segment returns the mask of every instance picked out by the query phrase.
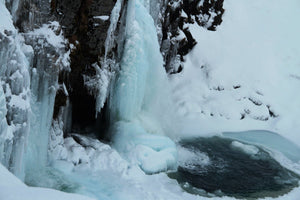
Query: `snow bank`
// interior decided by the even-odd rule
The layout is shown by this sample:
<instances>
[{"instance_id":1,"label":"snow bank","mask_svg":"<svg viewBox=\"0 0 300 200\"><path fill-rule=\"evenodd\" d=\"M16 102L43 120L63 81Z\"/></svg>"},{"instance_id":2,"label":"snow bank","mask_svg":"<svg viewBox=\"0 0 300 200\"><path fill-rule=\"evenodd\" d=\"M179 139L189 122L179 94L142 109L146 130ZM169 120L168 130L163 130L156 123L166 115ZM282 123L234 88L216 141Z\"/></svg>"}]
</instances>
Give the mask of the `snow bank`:
<instances>
[{"instance_id":1,"label":"snow bank","mask_svg":"<svg viewBox=\"0 0 300 200\"><path fill-rule=\"evenodd\" d=\"M92 173L93 172L110 170L112 174L113 173L125 173L129 166L128 162L123 159L116 150L112 148L107 144L101 142L94 138L87 137L80 135L76 134L72 134L72 137L68 137L64 139L62 134L59 134L60 129L53 130L59 133L55 134L57 135L56 140L51 140L50 144L50 153L52 166L68 174L74 171L83 171Z\"/></svg>"},{"instance_id":2,"label":"snow bank","mask_svg":"<svg viewBox=\"0 0 300 200\"><path fill-rule=\"evenodd\" d=\"M5 167L0 164L0 199L11 200L42 200L40 199L47 200L51 200L55 199L64 200L92 200L92 198L90 198L83 196L75 194L70 194L62 192L56 190L41 188L36 188L28 187L7 170Z\"/></svg>"},{"instance_id":3,"label":"snow bank","mask_svg":"<svg viewBox=\"0 0 300 200\"><path fill-rule=\"evenodd\" d=\"M182 73L170 76L173 87L173 95L178 112L182 117L182 126L192 129L186 126L195 126L198 131L198 135L202 133L211 133L227 131L260 130L268 130L277 132L299 143L300 139L299 129L300 125L299 117L300 111L300 96L298 91L300 86L300 52L299 39L300 29L298 25L300 1L294 0L287 2L283 0L276 0L275 2L255 0L250 1L226 0L224 4L225 12L222 23L215 32L209 31L194 24L189 25L189 29L198 43L191 52L185 57L184 69ZM189 134L183 127L184 134ZM190 134L197 135L196 131Z\"/></svg>"}]
</instances>

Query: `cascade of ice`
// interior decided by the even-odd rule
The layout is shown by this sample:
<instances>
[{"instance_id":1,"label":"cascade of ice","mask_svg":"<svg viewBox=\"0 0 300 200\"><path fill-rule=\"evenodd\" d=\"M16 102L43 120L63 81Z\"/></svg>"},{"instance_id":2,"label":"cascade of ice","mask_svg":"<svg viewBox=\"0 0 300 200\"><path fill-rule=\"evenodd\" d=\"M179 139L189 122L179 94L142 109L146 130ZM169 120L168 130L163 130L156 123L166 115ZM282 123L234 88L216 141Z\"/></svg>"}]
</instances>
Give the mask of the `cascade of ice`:
<instances>
[{"instance_id":1,"label":"cascade of ice","mask_svg":"<svg viewBox=\"0 0 300 200\"><path fill-rule=\"evenodd\" d=\"M31 100L32 110L31 119L35 122L31 124L29 138L28 149L26 153L26 158L27 166L31 168L26 170L32 171L32 167L37 167L39 168L44 166L47 164L48 154L47 156L49 138L49 134L52 120L55 97L56 91L55 84L57 81L57 73L46 73L41 70L38 71L34 69L31 75L32 79L31 90L32 99ZM41 65L39 66L42 68L45 66Z\"/></svg>"},{"instance_id":2,"label":"cascade of ice","mask_svg":"<svg viewBox=\"0 0 300 200\"><path fill-rule=\"evenodd\" d=\"M11 14L12 16L12 18L14 22L15 23L17 19L17 12L19 8L20 0L6 0L6 3L9 5Z\"/></svg>"},{"instance_id":3,"label":"cascade of ice","mask_svg":"<svg viewBox=\"0 0 300 200\"><path fill-rule=\"evenodd\" d=\"M101 69L96 63L94 66L96 73L96 80L85 80L85 84L88 88L91 82L92 87L96 94L96 107L96 113L100 112L104 105L109 93L109 86L112 80L113 75L118 68L117 65L115 55L118 52L114 52L118 38L117 32L120 24L119 20L122 13L122 8L125 0L117 0L117 1L111 13L110 18L110 25L107 32L107 37L105 41L105 54L103 59Z\"/></svg>"},{"instance_id":4,"label":"cascade of ice","mask_svg":"<svg viewBox=\"0 0 300 200\"><path fill-rule=\"evenodd\" d=\"M1 118L0 147L0 155L1 161L9 170L22 179L24 178L24 173L23 156L27 140L29 130L30 94L29 86L30 84L29 74L28 70L29 64L27 57L30 57L31 50L28 46L24 45L23 38L19 36L17 31L14 27L11 16L5 6L5 2L2 0L0 3L0 60L0 67L1 89L0 93L1 99ZM24 53L25 50L28 54L26 57ZM6 109L4 109L4 104L6 104ZM4 90L5 97L2 95Z\"/></svg>"},{"instance_id":5,"label":"cascade of ice","mask_svg":"<svg viewBox=\"0 0 300 200\"><path fill-rule=\"evenodd\" d=\"M55 96L58 85L58 74L60 69L68 69L69 65L68 59L70 51L66 52L65 47L67 42L64 38L60 27L57 22L50 22L41 26L40 28L22 34L17 31L13 23L19 13L20 7L22 1L14 0L9 1L1 0L0 3L0 78L1 82L0 97L0 160L9 170L22 179L26 178L24 173L36 172L36 169L42 168L47 164L48 152L49 133L52 120ZM37 19L36 25L43 22L42 14ZM7 7L10 9L11 13L8 11ZM30 26L29 24L23 26ZM50 7L45 5L44 7ZM44 14L47 14L45 10Z\"/></svg>"},{"instance_id":6,"label":"cascade of ice","mask_svg":"<svg viewBox=\"0 0 300 200\"><path fill-rule=\"evenodd\" d=\"M167 137L163 136L165 131L162 127L168 122L164 118L168 110L168 105L167 96L165 92L167 87L167 77L163 67L163 60L160 53L156 30L153 19L149 13L149 1L137 0L128 1L127 8L124 49L120 64L120 71L117 75L112 90L109 104L111 118L113 139L115 147L129 160L136 163L147 173L154 173L176 168L177 154L175 144Z\"/></svg>"},{"instance_id":7,"label":"cascade of ice","mask_svg":"<svg viewBox=\"0 0 300 200\"><path fill-rule=\"evenodd\" d=\"M48 152L50 132L52 121L56 92L58 88L58 76L60 69L69 69L69 63L68 58L69 52L65 52L65 48L66 42L63 36L58 23L56 22L52 22L49 24L45 24L41 27L30 32L25 35L26 41L32 45L35 53L34 61L31 63L32 67L31 74L31 83L30 87L31 93L31 121L28 146L25 158L26 164L26 172L29 177L35 175L37 170L42 170L48 163Z\"/></svg>"}]
</instances>

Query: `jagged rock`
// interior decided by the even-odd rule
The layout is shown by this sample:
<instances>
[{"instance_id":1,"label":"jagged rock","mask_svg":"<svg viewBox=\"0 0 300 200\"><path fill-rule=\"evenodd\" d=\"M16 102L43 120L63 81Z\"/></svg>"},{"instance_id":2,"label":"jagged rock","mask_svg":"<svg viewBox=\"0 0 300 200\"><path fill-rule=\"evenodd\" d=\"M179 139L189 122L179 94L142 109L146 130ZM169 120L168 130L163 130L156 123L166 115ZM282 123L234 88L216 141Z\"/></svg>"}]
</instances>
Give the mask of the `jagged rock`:
<instances>
[{"instance_id":1,"label":"jagged rock","mask_svg":"<svg viewBox=\"0 0 300 200\"><path fill-rule=\"evenodd\" d=\"M196 44L196 42L188 28L187 24L192 24L196 22L199 26L202 26L208 29L208 30L215 31L217 26L222 23L222 16L224 12L223 5L223 0L198 0L194 1L186 0L169 0L163 12L164 13L162 21L162 32L161 51L164 58L166 71L169 73L177 73L181 71L183 67L182 63L184 60L184 56L187 55Z\"/></svg>"}]
</instances>

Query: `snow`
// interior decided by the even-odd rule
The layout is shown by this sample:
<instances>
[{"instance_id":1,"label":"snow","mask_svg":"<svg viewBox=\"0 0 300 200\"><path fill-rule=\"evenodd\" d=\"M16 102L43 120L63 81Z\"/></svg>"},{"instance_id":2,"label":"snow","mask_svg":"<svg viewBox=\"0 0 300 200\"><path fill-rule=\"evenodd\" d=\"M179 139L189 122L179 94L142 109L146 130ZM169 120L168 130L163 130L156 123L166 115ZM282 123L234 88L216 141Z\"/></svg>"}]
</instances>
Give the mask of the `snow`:
<instances>
[{"instance_id":1,"label":"snow","mask_svg":"<svg viewBox=\"0 0 300 200\"><path fill-rule=\"evenodd\" d=\"M95 16L93 18L95 19L99 19L105 21L107 21L109 18L109 16Z\"/></svg>"},{"instance_id":2,"label":"snow","mask_svg":"<svg viewBox=\"0 0 300 200\"><path fill-rule=\"evenodd\" d=\"M23 99L21 96L17 95L11 95L11 99L9 103L10 106L13 107L14 107L14 106L19 108L23 110L27 110L30 109L30 104L27 99Z\"/></svg>"},{"instance_id":3,"label":"snow","mask_svg":"<svg viewBox=\"0 0 300 200\"><path fill-rule=\"evenodd\" d=\"M56 21L51 21L53 22L49 22L49 24L43 24L43 26L35 30L32 32L27 33L33 36L40 36L45 37L48 43L55 47L60 48L64 48L65 39L62 34L63 33L59 31L60 24Z\"/></svg>"},{"instance_id":4,"label":"snow","mask_svg":"<svg viewBox=\"0 0 300 200\"><path fill-rule=\"evenodd\" d=\"M68 137L64 139L63 136L58 133L56 138L58 142L51 140L51 162L54 167L64 172L69 173L73 171L86 171L93 172L109 170L112 172L117 172L121 173L127 170L129 166L127 162L119 155L115 149L111 148L111 146L103 143L94 138L87 137L76 134L72 134L72 137ZM58 127L54 131L60 131ZM61 137L61 142L59 137ZM76 138L76 141L73 139Z\"/></svg>"},{"instance_id":5,"label":"snow","mask_svg":"<svg viewBox=\"0 0 300 200\"><path fill-rule=\"evenodd\" d=\"M84 83L91 95L93 95L96 99L96 109L95 114L96 116L98 112L100 112L104 105L107 98L109 89L109 85L111 80L112 73L105 67L105 68L101 68L97 65L99 64L94 63L93 66L96 72L95 76L90 77L92 76L83 75L83 77Z\"/></svg>"},{"instance_id":6,"label":"snow","mask_svg":"<svg viewBox=\"0 0 300 200\"><path fill-rule=\"evenodd\" d=\"M262 1L257 0L249 1L226 0L224 4L225 12L222 23L215 32L209 31L194 24L189 25L189 29L198 43L194 48L191 53L186 55L183 72L170 76L173 87L173 98L176 104L176 109L181 117L182 130L185 136L207 134L214 134L226 131L267 130L279 133L299 144L300 138L299 129L300 97L298 93L300 83L298 78L300 73L299 40L300 29L297 25L299 17L299 1L295 0L288 1L278 0L270 4L268 0ZM189 134L184 128L193 129ZM269 111L273 112L272 116Z\"/></svg>"}]
</instances>

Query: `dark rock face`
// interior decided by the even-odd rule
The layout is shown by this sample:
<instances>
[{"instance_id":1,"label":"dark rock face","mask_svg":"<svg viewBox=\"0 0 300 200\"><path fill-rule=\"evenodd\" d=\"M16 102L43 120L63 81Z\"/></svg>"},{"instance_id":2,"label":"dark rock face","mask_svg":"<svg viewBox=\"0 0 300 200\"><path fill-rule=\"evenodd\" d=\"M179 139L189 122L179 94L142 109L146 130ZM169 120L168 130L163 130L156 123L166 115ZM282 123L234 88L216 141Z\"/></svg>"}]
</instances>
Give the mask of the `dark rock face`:
<instances>
[{"instance_id":1,"label":"dark rock face","mask_svg":"<svg viewBox=\"0 0 300 200\"><path fill-rule=\"evenodd\" d=\"M208 30L215 31L217 26L222 23L222 16L224 12L223 5L223 0L197 0L193 1L187 0L170 0L167 4L165 9L164 16L162 24L162 32L161 51L164 58L166 71L169 73L177 73L181 71L183 67L182 63L184 60L184 56L187 55L196 44L196 42L191 33L186 25L196 23L200 26L207 28Z\"/></svg>"},{"instance_id":2,"label":"dark rock face","mask_svg":"<svg viewBox=\"0 0 300 200\"><path fill-rule=\"evenodd\" d=\"M13 17L14 25L18 28L20 32L27 32L34 29L34 28L38 28L39 26L48 22L48 21L52 21L55 20L55 17L51 15L50 8L50 4L48 0L23 0L15 1L11 0L13 1L6 1L6 5L7 7L10 11ZM15 11L14 8L18 8ZM19 5L14 5L17 4Z\"/></svg>"},{"instance_id":3,"label":"dark rock face","mask_svg":"<svg viewBox=\"0 0 300 200\"><path fill-rule=\"evenodd\" d=\"M66 38L68 38L70 43L74 45L75 47L70 56L71 60L71 73L62 72L60 75L59 84L66 84L69 94L70 101L72 105L72 123L79 129L95 124L96 120L95 98L89 92L84 83L84 76L94 76L96 72L92 64L96 63L102 68L100 60L103 59L105 51L105 42L107 35L107 31L109 27L110 23L109 17L116 1L98 0L52 0L51 7L52 12L57 18L62 26ZM57 114L60 106L64 106L64 101L65 97L62 93L58 93L55 106L56 106L55 114ZM108 16L105 18L96 16ZM58 115L54 115L55 118Z\"/></svg>"},{"instance_id":4,"label":"dark rock face","mask_svg":"<svg viewBox=\"0 0 300 200\"><path fill-rule=\"evenodd\" d=\"M84 83L83 76L93 76L96 72L92 64L96 63L100 68L105 51L105 42L107 35L107 31L110 25L109 17L116 1L98 0L23 0L19 1L7 1L6 5L12 14L15 26L24 34L26 44L32 46L34 51L31 66L37 73L38 84L40 88L44 85L54 86L57 89L55 97L55 102L53 114L53 118L58 117L61 108L66 106L69 102L72 115L72 124L78 124L82 123L83 128L96 122L95 97L89 92ZM49 45L43 36L32 36L28 33L36 28L40 28L43 24L47 24L51 21L59 21L59 27L57 27L57 34L60 34L62 29L64 37L68 39L70 44L65 43L65 49L56 49ZM61 54L63 54L70 50L72 46L70 57L70 70L66 70L57 60ZM42 39L43 47L38 46ZM39 94L44 94L42 90ZM105 17L98 17L96 16L107 16ZM41 89L37 88L40 92Z\"/></svg>"},{"instance_id":5,"label":"dark rock face","mask_svg":"<svg viewBox=\"0 0 300 200\"><path fill-rule=\"evenodd\" d=\"M205 1L199 0L193 1L187 0L183 0L183 9L188 16L189 22L192 18L192 16L195 16L195 20L198 24L200 26L206 27L208 30L215 31L217 26L221 24L222 22L222 16L224 12L223 5L224 0L203 0Z\"/></svg>"}]
</instances>

